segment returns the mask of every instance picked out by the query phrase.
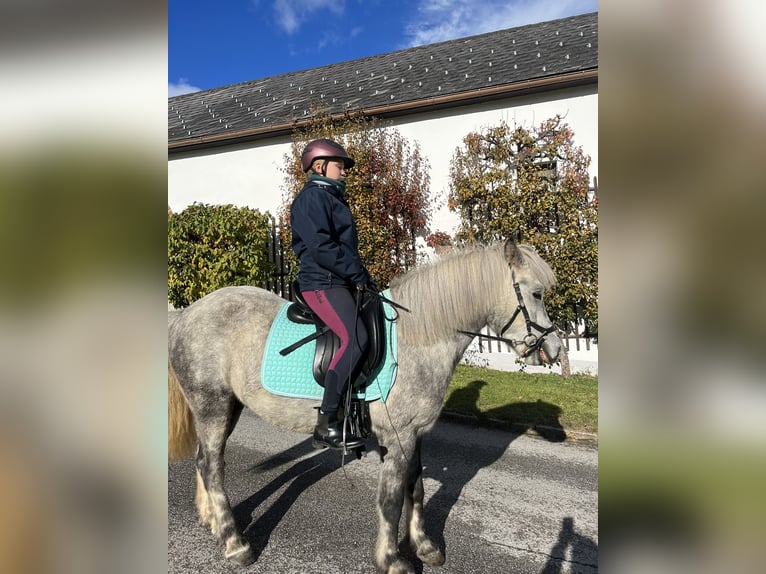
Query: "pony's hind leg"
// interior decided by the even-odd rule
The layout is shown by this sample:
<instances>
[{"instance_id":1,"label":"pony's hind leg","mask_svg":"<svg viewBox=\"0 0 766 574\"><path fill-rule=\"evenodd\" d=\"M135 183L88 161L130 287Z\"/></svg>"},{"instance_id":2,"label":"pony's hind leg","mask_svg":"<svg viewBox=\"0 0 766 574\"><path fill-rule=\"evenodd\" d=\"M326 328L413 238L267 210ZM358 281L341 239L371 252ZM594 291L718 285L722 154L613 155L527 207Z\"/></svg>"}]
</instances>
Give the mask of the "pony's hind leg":
<instances>
[{"instance_id":1,"label":"pony's hind leg","mask_svg":"<svg viewBox=\"0 0 766 574\"><path fill-rule=\"evenodd\" d=\"M197 508L200 524L209 528L213 535L218 536L219 527L215 520L215 516L209 494L205 485L201 469L205 468L205 456L200 443L198 443L196 454L196 485L195 504ZM227 426L226 436L225 440L227 440L237 423L243 409L243 404L235 400L231 412Z\"/></svg>"},{"instance_id":2,"label":"pony's hind leg","mask_svg":"<svg viewBox=\"0 0 766 574\"><path fill-rule=\"evenodd\" d=\"M214 536L218 536L219 527L215 520L215 516L209 494L207 490L201 469L205 469L205 456L200 443L198 445L196 456L196 485L195 504L198 510L200 524L209 527ZM226 439L228 439L236 424L242 411L243 405L237 401L234 406L233 412L228 425L228 430L226 434Z\"/></svg>"},{"instance_id":3,"label":"pony's hind leg","mask_svg":"<svg viewBox=\"0 0 766 574\"><path fill-rule=\"evenodd\" d=\"M411 547L421 561L430 566L440 566L444 564L445 558L443 553L426 534L423 508L424 492L422 473L421 452L421 446L422 438L419 437L409 466L407 484L404 499L404 506L409 538Z\"/></svg>"},{"instance_id":4,"label":"pony's hind leg","mask_svg":"<svg viewBox=\"0 0 766 574\"><path fill-rule=\"evenodd\" d=\"M248 565L254 561L255 557L250 546L243 538L237 529L228 497L224 489L224 456L225 444L235 425L243 408L242 404L232 396L228 401L217 398L215 406L211 405L204 412L204 417L198 417L196 426L199 442L196 460L197 474L197 492L195 498L201 523L210 527L212 533L225 547L224 551L226 558L240 565Z\"/></svg>"}]
</instances>

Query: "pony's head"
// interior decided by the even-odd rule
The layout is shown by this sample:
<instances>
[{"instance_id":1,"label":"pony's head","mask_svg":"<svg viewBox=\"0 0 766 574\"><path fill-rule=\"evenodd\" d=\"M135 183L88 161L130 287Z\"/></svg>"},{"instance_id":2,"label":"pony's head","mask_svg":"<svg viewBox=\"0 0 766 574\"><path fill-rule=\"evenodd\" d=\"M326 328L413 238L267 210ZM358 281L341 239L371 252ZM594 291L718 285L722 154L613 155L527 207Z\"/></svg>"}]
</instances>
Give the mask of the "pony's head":
<instances>
[{"instance_id":1,"label":"pony's head","mask_svg":"<svg viewBox=\"0 0 766 574\"><path fill-rule=\"evenodd\" d=\"M545 308L544 293L556 284L555 275L550 267L531 246L522 244L517 245L509 240L495 248L502 251L504 263L504 284L499 286L497 301L488 318L488 326L502 337L507 340L519 357L531 365L556 362L561 348L561 342Z\"/></svg>"},{"instance_id":2,"label":"pony's head","mask_svg":"<svg viewBox=\"0 0 766 574\"><path fill-rule=\"evenodd\" d=\"M410 271L390 283L394 298L412 312L399 314L399 340L411 345L427 346L455 338L457 334L474 332L486 325L506 340L528 364L552 363L558 358L561 343L546 312L543 301L544 292L555 284L555 276L549 265L529 245L518 245L508 241L488 247L475 247L458 250L429 264Z\"/></svg>"}]
</instances>

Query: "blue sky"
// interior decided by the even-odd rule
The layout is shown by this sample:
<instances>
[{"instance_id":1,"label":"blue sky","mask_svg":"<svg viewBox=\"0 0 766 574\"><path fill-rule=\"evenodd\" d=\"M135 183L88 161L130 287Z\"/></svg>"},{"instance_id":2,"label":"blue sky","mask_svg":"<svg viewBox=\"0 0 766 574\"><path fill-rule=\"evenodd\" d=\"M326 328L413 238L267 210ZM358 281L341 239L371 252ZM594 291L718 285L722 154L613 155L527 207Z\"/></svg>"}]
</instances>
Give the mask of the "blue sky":
<instances>
[{"instance_id":1,"label":"blue sky","mask_svg":"<svg viewBox=\"0 0 766 574\"><path fill-rule=\"evenodd\" d=\"M168 0L168 82L169 96L219 87L280 74L394 51L406 48L512 27L595 11L599 8L596 0L225 0L218 2L195 0Z\"/></svg>"}]
</instances>

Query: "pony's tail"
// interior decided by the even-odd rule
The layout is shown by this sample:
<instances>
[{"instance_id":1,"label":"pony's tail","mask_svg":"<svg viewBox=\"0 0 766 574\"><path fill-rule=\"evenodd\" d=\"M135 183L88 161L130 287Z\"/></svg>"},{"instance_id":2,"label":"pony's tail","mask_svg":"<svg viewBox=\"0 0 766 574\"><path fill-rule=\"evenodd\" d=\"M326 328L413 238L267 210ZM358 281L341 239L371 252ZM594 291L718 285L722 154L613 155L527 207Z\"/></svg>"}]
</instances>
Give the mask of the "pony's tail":
<instances>
[{"instance_id":1,"label":"pony's tail","mask_svg":"<svg viewBox=\"0 0 766 574\"><path fill-rule=\"evenodd\" d=\"M187 402L183 394L170 362L168 360L168 459L173 460L182 460L190 458L194 454L197 441L197 437L192 414ZM168 327L170 328L180 314L181 310L169 310L168 319Z\"/></svg>"},{"instance_id":2,"label":"pony's tail","mask_svg":"<svg viewBox=\"0 0 766 574\"><path fill-rule=\"evenodd\" d=\"M171 365L168 362L168 459L173 460L182 460L190 458L194 454L197 441L197 436L191 411L181 389Z\"/></svg>"}]
</instances>

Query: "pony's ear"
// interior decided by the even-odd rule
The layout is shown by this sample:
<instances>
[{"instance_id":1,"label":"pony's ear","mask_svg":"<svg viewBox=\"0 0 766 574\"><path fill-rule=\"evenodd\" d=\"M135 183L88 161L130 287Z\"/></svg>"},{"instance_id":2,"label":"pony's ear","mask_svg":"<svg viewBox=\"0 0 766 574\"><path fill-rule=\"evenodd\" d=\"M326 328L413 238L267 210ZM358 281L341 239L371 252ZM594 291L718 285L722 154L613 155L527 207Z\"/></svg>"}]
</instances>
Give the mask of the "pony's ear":
<instances>
[{"instance_id":1,"label":"pony's ear","mask_svg":"<svg viewBox=\"0 0 766 574\"><path fill-rule=\"evenodd\" d=\"M509 265L514 266L520 266L523 262L523 256L521 252L518 248L515 242L511 239L506 239L504 246L504 254L505 258Z\"/></svg>"}]
</instances>

